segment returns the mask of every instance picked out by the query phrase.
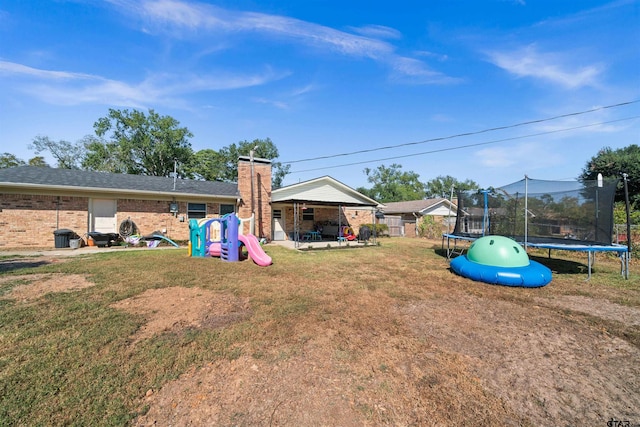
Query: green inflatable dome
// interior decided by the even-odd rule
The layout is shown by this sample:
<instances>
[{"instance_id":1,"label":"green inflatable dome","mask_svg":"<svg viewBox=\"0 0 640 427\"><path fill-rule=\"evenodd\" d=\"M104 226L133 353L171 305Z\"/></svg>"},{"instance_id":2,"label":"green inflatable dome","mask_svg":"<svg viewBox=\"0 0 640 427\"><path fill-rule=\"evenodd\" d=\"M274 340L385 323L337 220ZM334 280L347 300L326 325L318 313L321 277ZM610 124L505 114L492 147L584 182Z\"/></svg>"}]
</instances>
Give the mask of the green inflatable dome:
<instances>
[{"instance_id":1,"label":"green inflatable dome","mask_svg":"<svg viewBox=\"0 0 640 427\"><path fill-rule=\"evenodd\" d=\"M467 257L469 260L479 264L500 267L525 267L530 265L529 258L524 248L515 241L509 238L501 236L485 236L474 241L468 250Z\"/></svg>"}]
</instances>

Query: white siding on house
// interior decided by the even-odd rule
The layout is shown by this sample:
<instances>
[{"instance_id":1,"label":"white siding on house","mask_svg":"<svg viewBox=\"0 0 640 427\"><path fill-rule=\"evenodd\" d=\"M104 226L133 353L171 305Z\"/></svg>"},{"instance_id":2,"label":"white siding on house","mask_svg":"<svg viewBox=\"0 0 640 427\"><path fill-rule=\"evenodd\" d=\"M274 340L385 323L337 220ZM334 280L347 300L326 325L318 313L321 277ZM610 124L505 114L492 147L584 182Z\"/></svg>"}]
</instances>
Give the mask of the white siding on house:
<instances>
[{"instance_id":1,"label":"white siding on house","mask_svg":"<svg viewBox=\"0 0 640 427\"><path fill-rule=\"evenodd\" d=\"M286 201L291 200L302 200L311 202L351 204L360 204L371 205L375 202L352 189L328 177L318 179L278 189L272 192L272 202Z\"/></svg>"},{"instance_id":2,"label":"white siding on house","mask_svg":"<svg viewBox=\"0 0 640 427\"><path fill-rule=\"evenodd\" d=\"M449 208L450 207L445 205L441 204L437 206L436 206L425 211L425 212L422 213L426 215L441 216L450 216L448 215L455 217L456 215L456 209L455 207Z\"/></svg>"}]
</instances>

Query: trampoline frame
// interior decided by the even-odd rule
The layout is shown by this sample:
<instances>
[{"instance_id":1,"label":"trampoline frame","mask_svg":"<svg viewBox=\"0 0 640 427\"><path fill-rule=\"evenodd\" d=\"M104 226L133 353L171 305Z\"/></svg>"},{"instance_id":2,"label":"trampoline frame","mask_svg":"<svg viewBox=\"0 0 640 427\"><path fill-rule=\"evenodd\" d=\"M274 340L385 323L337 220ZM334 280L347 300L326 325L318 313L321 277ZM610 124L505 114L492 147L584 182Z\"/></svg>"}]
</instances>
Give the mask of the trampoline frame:
<instances>
[{"instance_id":1,"label":"trampoline frame","mask_svg":"<svg viewBox=\"0 0 640 427\"><path fill-rule=\"evenodd\" d=\"M548 249L548 257L551 258L551 250L559 250L583 252L587 252L588 262L588 281L591 277L593 264L596 252L615 252L621 258L621 274L625 279L629 279L629 269L631 245L629 240L628 245L613 244L609 245L592 242L582 242L578 240L567 240L567 244L560 239L552 239L555 243L548 240L535 242L528 236L528 217L526 213L528 209L528 183L529 177L525 174L525 187L524 200L525 204L524 227L524 236L516 237L508 236L523 246L526 251L530 247L542 249ZM482 234L476 235L461 235L446 232L442 234L442 250L446 239L446 256L449 261L452 255L462 255L469 245L458 247L458 240L470 243L485 235L488 223L488 190L482 190L484 204L482 228ZM628 238L630 238L629 225L629 203L627 185L627 175L623 174L626 202ZM598 176L598 187L602 187L602 177ZM453 187L451 196L453 199ZM450 246L453 239L453 247Z\"/></svg>"},{"instance_id":2,"label":"trampoline frame","mask_svg":"<svg viewBox=\"0 0 640 427\"><path fill-rule=\"evenodd\" d=\"M588 280L592 277L592 268L595 258L595 252L616 252L621 261L621 275L628 280L629 270L629 254L627 246L614 244L609 246L605 245L564 244L552 243L540 243L524 242L516 240L519 244L523 245L526 249L529 247L541 249L548 249L548 257L551 258L551 250L559 250L583 252L587 252ZM451 234L442 234L442 248L444 251L446 241L447 260L451 260L452 255L462 255L467 248L468 250L468 245L458 247L458 240L471 243L481 236L476 237ZM450 245L453 239L453 247Z\"/></svg>"}]
</instances>

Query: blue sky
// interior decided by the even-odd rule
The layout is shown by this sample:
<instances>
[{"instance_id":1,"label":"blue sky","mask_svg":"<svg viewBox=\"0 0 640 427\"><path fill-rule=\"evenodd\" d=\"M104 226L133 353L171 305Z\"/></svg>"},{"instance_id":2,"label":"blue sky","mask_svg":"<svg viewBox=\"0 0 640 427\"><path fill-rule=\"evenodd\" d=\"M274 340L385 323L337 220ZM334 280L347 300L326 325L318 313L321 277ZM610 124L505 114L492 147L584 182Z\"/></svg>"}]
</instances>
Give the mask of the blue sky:
<instances>
[{"instance_id":1,"label":"blue sky","mask_svg":"<svg viewBox=\"0 0 640 427\"><path fill-rule=\"evenodd\" d=\"M502 185L528 176L540 179L570 179L578 176L587 161L603 147L619 148L640 143L640 102L603 108L640 99L640 1L544 0L428 0L403 2L324 0L257 1L241 0L197 1L171 0L0 0L0 150L27 160L35 154L26 148L36 135L74 142L93 132L93 123L111 108L150 110L174 117L193 132L193 149L219 149L237 141L270 138L279 149L281 162L294 162L284 185L328 175L352 187L369 186L363 169L399 163L404 171L417 172L424 183L442 174L477 181L482 187ZM559 116L565 117L518 126L511 125Z\"/></svg>"}]
</instances>

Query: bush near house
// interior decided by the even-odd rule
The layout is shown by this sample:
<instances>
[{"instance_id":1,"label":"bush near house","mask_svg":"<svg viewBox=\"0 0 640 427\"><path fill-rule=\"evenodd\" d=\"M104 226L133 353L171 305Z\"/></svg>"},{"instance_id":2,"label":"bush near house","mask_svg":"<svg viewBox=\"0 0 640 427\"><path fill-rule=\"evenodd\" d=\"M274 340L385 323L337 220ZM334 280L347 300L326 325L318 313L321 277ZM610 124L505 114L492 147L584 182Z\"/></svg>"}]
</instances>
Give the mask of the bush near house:
<instances>
[{"instance_id":1,"label":"bush near house","mask_svg":"<svg viewBox=\"0 0 640 427\"><path fill-rule=\"evenodd\" d=\"M361 228L365 226L371 228L369 229L373 232L374 228L376 233L375 233L377 237L386 236L390 235L389 234L388 224L363 224L359 227Z\"/></svg>"},{"instance_id":2,"label":"bush near house","mask_svg":"<svg viewBox=\"0 0 640 427\"><path fill-rule=\"evenodd\" d=\"M442 234L442 224L435 221L433 216L422 216L418 221L418 233L419 237L422 237L432 239L440 237Z\"/></svg>"}]
</instances>

